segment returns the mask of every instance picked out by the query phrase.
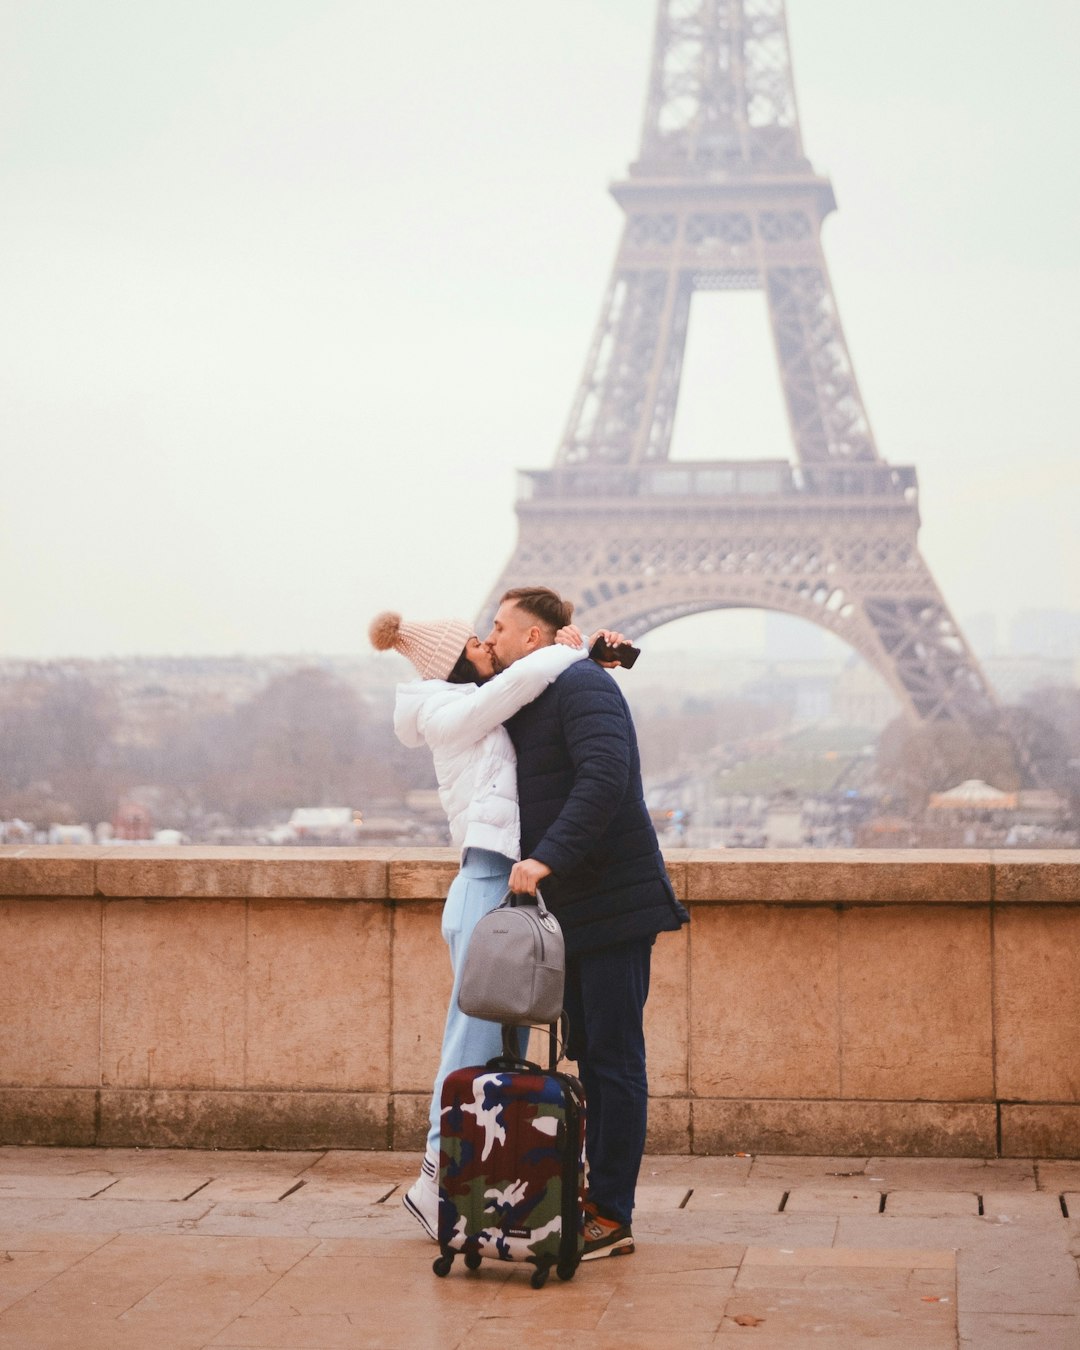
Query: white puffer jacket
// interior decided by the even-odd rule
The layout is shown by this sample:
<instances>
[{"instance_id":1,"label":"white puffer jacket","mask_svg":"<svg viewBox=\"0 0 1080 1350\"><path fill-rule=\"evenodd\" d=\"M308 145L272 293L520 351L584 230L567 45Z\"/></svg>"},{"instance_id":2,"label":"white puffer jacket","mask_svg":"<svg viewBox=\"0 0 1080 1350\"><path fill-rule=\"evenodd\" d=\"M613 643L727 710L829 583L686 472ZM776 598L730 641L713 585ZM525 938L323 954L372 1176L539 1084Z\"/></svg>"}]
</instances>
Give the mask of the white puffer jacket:
<instances>
[{"instance_id":1,"label":"white puffer jacket","mask_svg":"<svg viewBox=\"0 0 1080 1350\"><path fill-rule=\"evenodd\" d=\"M441 802L448 817L452 842L461 852L472 846L496 852L516 861L520 858L520 828L514 748L502 723L534 698L575 662L588 656L586 649L556 644L531 652L481 686L433 680L398 685L393 726L400 741L411 749L426 744L432 749Z\"/></svg>"}]
</instances>

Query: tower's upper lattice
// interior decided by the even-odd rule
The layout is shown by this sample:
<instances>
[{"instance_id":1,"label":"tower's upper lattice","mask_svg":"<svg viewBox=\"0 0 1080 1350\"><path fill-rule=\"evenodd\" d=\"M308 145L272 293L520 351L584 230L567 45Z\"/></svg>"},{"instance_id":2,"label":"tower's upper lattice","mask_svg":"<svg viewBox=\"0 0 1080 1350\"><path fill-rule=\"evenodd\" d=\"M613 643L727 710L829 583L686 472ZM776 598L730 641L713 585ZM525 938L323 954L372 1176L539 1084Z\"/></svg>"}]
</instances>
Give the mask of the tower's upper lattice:
<instances>
[{"instance_id":1,"label":"tower's upper lattice","mask_svg":"<svg viewBox=\"0 0 1080 1350\"><path fill-rule=\"evenodd\" d=\"M659 7L640 153L633 173L654 176L727 173L735 175L806 171L810 168L803 153L791 66L783 0L662 0Z\"/></svg>"}]
</instances>

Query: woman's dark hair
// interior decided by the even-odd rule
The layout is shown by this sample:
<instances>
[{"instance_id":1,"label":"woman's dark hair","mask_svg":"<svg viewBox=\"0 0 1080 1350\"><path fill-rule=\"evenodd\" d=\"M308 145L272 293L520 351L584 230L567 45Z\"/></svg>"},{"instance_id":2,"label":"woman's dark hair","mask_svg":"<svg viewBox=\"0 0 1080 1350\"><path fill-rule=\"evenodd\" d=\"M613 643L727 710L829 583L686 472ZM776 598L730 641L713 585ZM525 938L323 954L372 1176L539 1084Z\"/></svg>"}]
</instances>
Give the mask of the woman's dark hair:
<instances>
[{"instance_id":1,"label":"woman's dark hair","mask_svg":"<svg viewBox=\"0 0 1080 1350\"><path fill-rule=\"evenodd\" d=\"M466 647L462 651L453 668L446 678L448 682L456 684L466 684L470 683L481 684L483 680L479 673L468 657Z\"/></svg>"}]
</instances>

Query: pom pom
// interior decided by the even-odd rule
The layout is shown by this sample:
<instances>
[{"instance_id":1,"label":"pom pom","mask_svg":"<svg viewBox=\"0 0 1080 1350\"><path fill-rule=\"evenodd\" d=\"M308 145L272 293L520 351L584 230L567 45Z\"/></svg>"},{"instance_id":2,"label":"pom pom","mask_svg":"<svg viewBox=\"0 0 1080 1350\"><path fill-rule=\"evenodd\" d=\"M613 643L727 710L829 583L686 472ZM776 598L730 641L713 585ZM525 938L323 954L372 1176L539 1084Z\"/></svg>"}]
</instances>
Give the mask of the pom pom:
<instances>
[{"instance_id":1,"label":"pom pom","mask_svg":"<svg viewBox=\"0 0 1080 1350\"><path fill-rule=\"evenodd\" d=\"M369 628L369 635L372 645L378 650L387 650L393 648L399 636L401 621L401 615L389 611L378 614L373 620Z\"/></svg>"}]
</instances>

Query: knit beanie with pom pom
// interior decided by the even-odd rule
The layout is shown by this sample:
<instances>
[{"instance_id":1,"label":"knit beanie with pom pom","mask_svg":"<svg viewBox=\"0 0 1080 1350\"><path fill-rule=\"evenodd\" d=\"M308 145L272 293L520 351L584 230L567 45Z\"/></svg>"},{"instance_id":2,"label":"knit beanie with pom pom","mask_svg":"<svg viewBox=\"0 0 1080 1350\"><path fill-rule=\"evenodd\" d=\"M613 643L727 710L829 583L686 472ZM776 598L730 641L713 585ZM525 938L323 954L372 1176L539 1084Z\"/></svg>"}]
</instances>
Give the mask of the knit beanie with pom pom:
<instances>
[{"instance_id":1,"label":"knit beanie with pom pom","mask_svg":"<svg viewBox=\"0 0 1080 1350\"><path fill-rule=\"evenodd\" d=\"M395 649L410 660L422 678L444 680L450 675L468 640L475 633L473 626L460 619L414 623L404 622L398 613L382 612L372 622L368 632L373 646L379 650Z\"/></svg>"}]
</instances>

